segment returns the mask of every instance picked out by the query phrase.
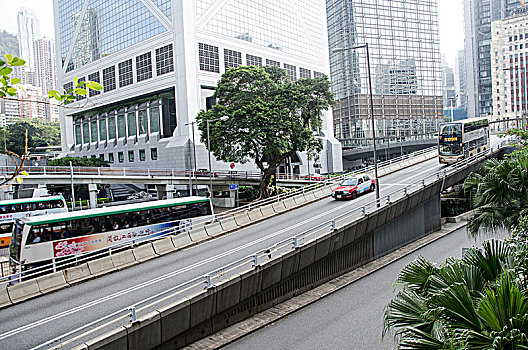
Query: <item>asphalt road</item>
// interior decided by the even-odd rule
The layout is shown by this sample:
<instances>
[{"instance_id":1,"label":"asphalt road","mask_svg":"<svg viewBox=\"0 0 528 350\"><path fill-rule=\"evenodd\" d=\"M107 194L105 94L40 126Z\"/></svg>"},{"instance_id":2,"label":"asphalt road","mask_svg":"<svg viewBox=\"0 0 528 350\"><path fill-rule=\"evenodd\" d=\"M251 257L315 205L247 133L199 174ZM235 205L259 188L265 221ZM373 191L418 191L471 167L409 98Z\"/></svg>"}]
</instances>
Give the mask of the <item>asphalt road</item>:
<instances>
[{"instance_id":1,"label":"asphalt road","mask_svg":"<svg viewBox=\"0 0 528 350\"><path fill-rule=\"evenodd\" d=\"M375 272L356 282L296 312L225 347L226 350L240 350L251 349L255 350L290 349L317 350L330 349L334 350L345 349L379 350L384 349L394 349L394 343L392 335L388 334L382 342L383 316L384 310L393 295L392 285L401 269L410 262L420 256L437 263L442 263L449 257L461 258L462 247L480 246L487 237L481 237L476 241L468 236L464 227ZM504 237L503 233L498 237Z\"/></svg>"},{"instance_id":2,"label":"asphalt road","mask_svg":"<svg viewBox=\"0 0 528 350\"><path fill-rule=\"evenodd\" d=\"M374 194L370 193L359 197L353 201L335 201L330 197L272 218L222 237L206 242L194 247L149 261L124 270L95 279L0 310L0 349L29 349L109 314L135 304L155 294L213 270L233 261L248 256L258 250L272 246L276 241L290 237L322 222L327 221L339 214L361 206L374 199ZM442 168L437 159L433 159L379 179L382 195L420 179L427 174ZM332 212L324 215L328 211Z\"/></svg>"}]
</instances>

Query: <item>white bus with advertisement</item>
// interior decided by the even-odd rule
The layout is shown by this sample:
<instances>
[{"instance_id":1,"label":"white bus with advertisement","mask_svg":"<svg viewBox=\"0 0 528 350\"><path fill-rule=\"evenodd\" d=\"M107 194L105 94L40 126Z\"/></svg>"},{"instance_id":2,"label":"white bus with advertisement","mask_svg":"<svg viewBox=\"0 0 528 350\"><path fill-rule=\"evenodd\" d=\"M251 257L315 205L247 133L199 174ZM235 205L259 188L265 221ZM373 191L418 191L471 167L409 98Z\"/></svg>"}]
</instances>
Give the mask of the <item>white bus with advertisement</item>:
<instances>
[{"instance_id":1,"label":"white bus with advertisement","mask_svg":"<svg viewBox=\"0 0 528 350\"><path fill-rule=\"evenodd\" d=\"M490 131L488 118L470 118L472 119L461 120L440 125L439 142L439 163L452 164L458 161L486 151L490 149Z\"/></svg>"}]
</instances>

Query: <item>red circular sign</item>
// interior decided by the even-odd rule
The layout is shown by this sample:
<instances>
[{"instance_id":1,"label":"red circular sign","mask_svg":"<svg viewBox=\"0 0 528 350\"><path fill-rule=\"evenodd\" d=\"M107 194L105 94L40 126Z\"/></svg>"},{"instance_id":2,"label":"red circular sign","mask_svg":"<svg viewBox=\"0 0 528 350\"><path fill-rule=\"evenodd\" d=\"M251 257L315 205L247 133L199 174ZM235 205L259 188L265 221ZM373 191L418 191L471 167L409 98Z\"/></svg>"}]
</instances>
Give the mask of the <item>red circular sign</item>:
<instances>
[{"instance_id":1,"label":"red circular sign","mask_svg":"<svg viewBox=\"0 0 528 350\"><path fill-rule=\"evenodd\" d=\"M231 169L234 169L235 167L235 163L231 163L230 166Z\"/></svg>"}]
</instances>

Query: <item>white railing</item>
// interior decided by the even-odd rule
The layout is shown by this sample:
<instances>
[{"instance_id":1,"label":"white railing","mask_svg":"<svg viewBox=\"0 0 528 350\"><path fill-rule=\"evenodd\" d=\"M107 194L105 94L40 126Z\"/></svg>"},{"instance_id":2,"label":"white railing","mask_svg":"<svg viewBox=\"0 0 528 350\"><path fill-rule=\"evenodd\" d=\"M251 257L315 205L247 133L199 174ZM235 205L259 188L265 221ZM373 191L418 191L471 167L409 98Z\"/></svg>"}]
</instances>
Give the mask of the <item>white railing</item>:
<instances>
[{"instance_id":1,"label":"white railing","mask_svg":"<svg viewBox=\"0 0 528 350\"><path fill-rule=\"evenodd\" d=\"M83 326L38 346L32 349L46 348L57 344L70 336L77 335L62 342L59 346L64 346L127 319L131 322L135 321L139 312L151 309L161 303L165 303L169 300L176 301L175 298L183 298L191 293L212 287L262 263L283 255L309 242L329 234L340 228L351 224L358 219L382 209L393 202L406 197L411 194L419 191L425 187L443 179L454 173L486 158L488 154L483 152L431 174L411 184L382 196L379 200L374 200L362 206L346 212L291 237L277 242L273 246L258 251L248 256L221 267L157 294L139 302L128 308L117 311L103 318ZM98 324L96 328L89 329Z\"/></svg>"}]
</instances>

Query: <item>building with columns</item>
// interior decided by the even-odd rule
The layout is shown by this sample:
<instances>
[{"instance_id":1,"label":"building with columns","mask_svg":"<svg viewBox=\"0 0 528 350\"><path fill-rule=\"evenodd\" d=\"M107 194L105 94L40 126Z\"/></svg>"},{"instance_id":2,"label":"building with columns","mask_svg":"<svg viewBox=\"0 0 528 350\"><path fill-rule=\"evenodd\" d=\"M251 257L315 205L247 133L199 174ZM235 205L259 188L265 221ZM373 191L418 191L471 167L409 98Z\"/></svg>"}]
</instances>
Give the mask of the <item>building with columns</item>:
<instances>
[{"instance_id":1,"label":"building with columns","mask_svg":"<svg viewBox=\"0 0 528 350\"><path fill-rule=\"evenodd\" d=\"M114 166L186 169L194 168L194 152L196 152L197 168L208 168L208 153L204 145L199 142L198 130L191 125L199 111L209 107L215 102L211 98L218 80L227 69L244 65L276 65L286 69L291 79L329 75L328 41L324 0L226 1L218 0L134 0L124 2L108 0L54 0L58 83L65 89L72 88L74 77L100 82L103 86L103 92L91 91L88 100L81 98L60 113L63 154L75 156L102 157ZM324 114L322 135L324 148L316 162L307 160L306 154L298 154L289 167L294 173L335 172L342 170L341 146L333 136L331 112ZM235 170L257 171L255 164L236 164ZM213 169L228 169L230 165L213 159Z\"/></svg>"}]
</instances>

